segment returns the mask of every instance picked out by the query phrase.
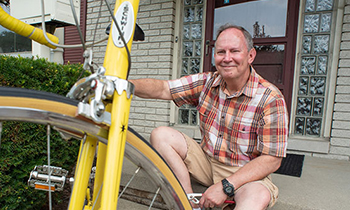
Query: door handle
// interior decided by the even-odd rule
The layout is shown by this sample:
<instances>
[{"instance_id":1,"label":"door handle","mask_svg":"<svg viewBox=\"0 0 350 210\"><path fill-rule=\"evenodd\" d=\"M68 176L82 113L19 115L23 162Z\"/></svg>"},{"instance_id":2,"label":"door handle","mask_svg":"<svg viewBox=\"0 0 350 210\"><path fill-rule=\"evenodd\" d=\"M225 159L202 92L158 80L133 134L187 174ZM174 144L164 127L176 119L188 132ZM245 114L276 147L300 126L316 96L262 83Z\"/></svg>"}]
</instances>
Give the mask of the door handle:
<instances>
[{"instance_id":1,"label":"door handle","mask_svg":"<svg viewBox=\"0 0 350 210\"><path fill-rule=\"evenodd\" d=\"M209 54L210 40L206 40L205 47L205 55L208 56Z\"/></svg>"}]
</instances>

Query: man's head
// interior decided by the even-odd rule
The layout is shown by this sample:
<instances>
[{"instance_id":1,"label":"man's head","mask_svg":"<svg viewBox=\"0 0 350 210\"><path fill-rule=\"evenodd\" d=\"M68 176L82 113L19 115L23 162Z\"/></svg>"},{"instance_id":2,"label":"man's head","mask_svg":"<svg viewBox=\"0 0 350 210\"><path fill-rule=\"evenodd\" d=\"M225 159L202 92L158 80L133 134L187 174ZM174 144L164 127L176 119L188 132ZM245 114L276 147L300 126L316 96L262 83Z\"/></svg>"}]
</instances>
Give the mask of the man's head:
<instances>
[{"instance_id":1,"label":"man's head","mask_svg":"<svg viewBox=\"0 0 350 210\"><path fill-rule=\"evenodd\" d=\"M250 66L255 58L256 54L250 34L243 28L238 26L230 25L225 25L219 28L218 35L216 40L214 53L214 57L216 68L220 74L224 79L228 85L232 87L230 91L238 91L247 81L249 77L250 73Z\"/></svg>"},{"instance_id":2,"label":"man's head","mask_svg":"<svg viewBox=\"0 0 350 210\"><path fill-rule=\"evenodd\" d=\"M230 28L234 28L240 30L243 34L245 38L246 43L248 50L250 50L254 47L253 42L253 40L251 34L244 28L240 26L234 25L228 23L219 27L218 31L217 29L216 39L217 41L217 39L221 33L225 30Z\"/></svg>"}]
</instances>

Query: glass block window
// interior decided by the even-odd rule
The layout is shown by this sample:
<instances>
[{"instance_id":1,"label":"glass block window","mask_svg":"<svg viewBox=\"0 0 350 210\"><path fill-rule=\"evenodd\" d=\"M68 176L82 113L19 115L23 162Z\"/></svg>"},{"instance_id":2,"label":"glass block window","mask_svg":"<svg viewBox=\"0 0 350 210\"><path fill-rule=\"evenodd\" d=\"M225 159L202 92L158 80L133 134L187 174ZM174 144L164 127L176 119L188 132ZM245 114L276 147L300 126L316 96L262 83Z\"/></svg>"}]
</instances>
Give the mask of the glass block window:
<instances>
[{"instance_id":1,"label":"glass block window","mask_svg":"<svg viewBox=\"0 0 350 210\"><path fill-rule=\"evenodd\" d=\"M319 137L321 134L324 112L325 93L327 88L328 64L330 52L329 51L333 8L334 0L305 0L305 7L303 15L303 33L302 37L299 73L299 82L297 94L298 94L296 106L296 115L294 121L294 134L298 135Z\"/></svg>"},{"instance_id":2,"label":"glass block window","mask_svg":"<svg viewBox=\"0 0 350 210\"><path fill-rule=\"evenodd\" d=\"M183 76L199 72L201 64L201 51L203 35L202 31L203 27L203 16L204 0L184 0L183 22L182 29L183 27L182 57L182 62L183 64L180 76Z\"/></svg>"},{"instance_id":3,"label":"glass block window","mask_svg":"<svg viewBox=\"0 0 350 210\"><path fill-rule=\"evenodd\" d=\"M197 114L198 116L198 112L195 106L185 105L179 108L179 124L192 125L196 125L198 124L197 119L198 119Z\"/></svg>"},{"instance_id":4,"label":"glass block window","mask_svg":"<svg viewBox=\"0 0 350 210\"><path fill-rule=\"evenodd\" d=\"M182 63L180 73L180 77L188 75L202 72L201 65L202 67L202 50L203 30L204 26L203 17L204 0L184 0L183 16L182 23L182 42L181 59ZM188 105L184 105L178 109L178 123L186 125L198 125L198 114L196 108Z\"/></svg>"}]
</instances>

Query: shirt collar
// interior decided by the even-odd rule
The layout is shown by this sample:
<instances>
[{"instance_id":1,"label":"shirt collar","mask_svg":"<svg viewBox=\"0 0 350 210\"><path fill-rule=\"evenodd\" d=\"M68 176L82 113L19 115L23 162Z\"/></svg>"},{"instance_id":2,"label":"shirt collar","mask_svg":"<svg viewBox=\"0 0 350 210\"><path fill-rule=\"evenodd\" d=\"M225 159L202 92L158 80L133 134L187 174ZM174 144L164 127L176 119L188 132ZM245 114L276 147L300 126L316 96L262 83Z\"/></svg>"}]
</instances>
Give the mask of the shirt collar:
<instances>
[{"instance_id":1,"label":"shirt collar","mask_svg":"<svg viewBox=\"0 0 350 210\"><path fill-rule=\"evenodd\" d=\"M258 88L259 76L253 67L251 67L251 73L247 82L243 87L237 94L228 97L237 97L243 94L249 97L253 97L257 91ZM216 70L213 75L214 79L214 81L212 87L216 87L220 86L224 92L228 92L226 91L224 91L226 87L226 83Z\"/></svg>"}]
</instances>

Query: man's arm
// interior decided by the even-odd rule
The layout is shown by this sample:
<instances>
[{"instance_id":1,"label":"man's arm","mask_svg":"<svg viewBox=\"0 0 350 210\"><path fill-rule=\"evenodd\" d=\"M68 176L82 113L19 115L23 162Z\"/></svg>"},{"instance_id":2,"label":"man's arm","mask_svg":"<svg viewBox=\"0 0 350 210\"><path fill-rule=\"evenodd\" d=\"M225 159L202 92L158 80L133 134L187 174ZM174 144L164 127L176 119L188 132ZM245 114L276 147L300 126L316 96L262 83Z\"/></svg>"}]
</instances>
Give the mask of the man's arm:
<instances>
[{"instance_id":1,"label":"man's arm","mask_svg":"<svg viewBox=\"0 0 350 210\"><path fill-rule=\"evenodd\" d=\"M277 157L269 155L262 155L252 160L246 164L236 172L226 179L233 185L236 190L243 185L250 182L260 180L272 173L276 171L280 166L283 157ZM221 182L218 182L207 189L203 196L201 200L201 205L204 205L205 202L209 202L214 204L217 206L221 205L227 198L227 195L223 191L223 187Z\"/></svg>"},{"instance_id":2,"label":"man's arm","mask_svg":"<svg viewBox=\"0 0 350 210\"><path fill-rule=\"evenodd\" d=\"M135 85L135 95L142 98L156 99L171 100L172 100L172 98L169 87L168 82L164 80L160 80L148 78L143 79L129 80L131 82Z\"/></svg>"},{"instance_id":3,"label":"man's arm","mask_svg":"<svg viewBox=\"0 0 350 210\"><path fill-rule=\"evenodd\" d=\"M262 154L258 157L245 164L245 165L236 172L230 176L226 178L233 185L236 190L243 185L250 182L260 180L270 174L274 172L279 168L282 161L282 157L281 157L284 153L285 149L263 147L261 150ZM264 114L263 122L262 126L264 126L260 134L266 137L265 141L266 145L272 142L272 146L277 141L279 146L280 145L286 146L286 141L288 133L288 120L287 111L284 100L280 99L281 100L274 100L265 107ZM227 195L223 193L222 185L219 181L219 183L212 185L204 194L201 200L202 204L204 204L208 198L209 203L213 203L216 205L221 205L227 197ZM279 130L278 140L275 140L276 136L272 135L276 132L272 132L268 129ZM270 149L280 151L280 153L271 153L274 155L267 155L270 154ZM217 194L217 197L214 195Z\"/></svg>"},{"instance_id":4,"label":"man's arm","mask_svg":"<svg viewBox=\"0 0 350 210\"><path fill-rule=\"evenodd\" d=\"M272 173L276 171L280 166L281 165L282 157L277 157L269 155L261 155L246 164L235 173L226 179L234 185L235 189L237 189L243 185L249 182L260 180Z\"/></svg>"}]
</instances>

